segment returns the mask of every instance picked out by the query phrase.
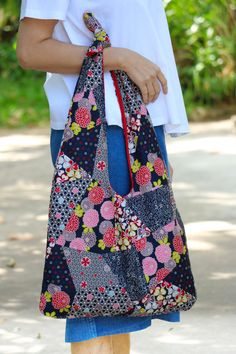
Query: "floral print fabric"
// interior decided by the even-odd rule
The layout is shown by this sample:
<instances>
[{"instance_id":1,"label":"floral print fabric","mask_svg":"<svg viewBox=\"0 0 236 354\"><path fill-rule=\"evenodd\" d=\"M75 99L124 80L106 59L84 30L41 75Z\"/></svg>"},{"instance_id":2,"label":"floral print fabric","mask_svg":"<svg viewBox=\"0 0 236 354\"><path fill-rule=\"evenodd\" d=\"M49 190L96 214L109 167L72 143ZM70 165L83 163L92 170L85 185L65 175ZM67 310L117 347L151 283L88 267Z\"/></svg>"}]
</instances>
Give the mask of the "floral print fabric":
<instances>
[{"instance_id":1,"label":"floral print fabric","mask_svg":"<svg viewBox=\"0 0 236 354\"><path fill-rule=\"evenodd\" d=\"M121 315L128 316L152 316L190 309L196 301L196 291L189 256L184 226L176 206L172 188L148 112L141 99L139 90L123 71L113 71L112 76L121 111L131 183L131 188L128 194L122 196L115 191L109 181L108 167L104 91L103 48L111 45L107 34L92 14L86 13L83 17L88 28L94 32L95 37L94 42L88 50L75 88L53 177L49 209L48 232L42 288L39 306L41 312L47 316L58 318L72 318Z\"/></svg>"}]
</instances>

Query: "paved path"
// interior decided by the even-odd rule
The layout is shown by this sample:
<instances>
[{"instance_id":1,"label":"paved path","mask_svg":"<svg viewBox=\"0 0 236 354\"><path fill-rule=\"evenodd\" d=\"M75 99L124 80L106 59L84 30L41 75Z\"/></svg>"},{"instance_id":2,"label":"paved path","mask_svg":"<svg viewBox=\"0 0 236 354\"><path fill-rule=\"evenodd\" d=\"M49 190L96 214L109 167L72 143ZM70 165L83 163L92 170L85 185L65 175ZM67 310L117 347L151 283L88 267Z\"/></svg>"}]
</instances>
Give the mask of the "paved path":
<instances>
[{"instance_id":1,"label":"paved path","mask_svg":"<svg viewBox=\"0 0 236 354\"><path fill-rule=\"evenodd\" d=\"M236 239L236 137L231 131L230 121L191 125L191 134L180 138L168 138L167 143L170 160L175 168L173 186L179 209L185 222L193 270L195 276L199 299L192 310L181 314L182 322L176 324L155 320L150 328L132 334L132 354L141 354L162 353L166 354L191 353L236 353L236 263L235 259ZM0 354L27 353L48 353L52 354L69 353L69 344L64 342L64 320L49 319L39 314L37 310L41 281L46 233L47 213L52 172L49 145L49 129L32 130L0 131L0 191L1 199L0 222L0 250L1 254L0 273L1 280L0 303Z\"/></svg>"}]
</instances>

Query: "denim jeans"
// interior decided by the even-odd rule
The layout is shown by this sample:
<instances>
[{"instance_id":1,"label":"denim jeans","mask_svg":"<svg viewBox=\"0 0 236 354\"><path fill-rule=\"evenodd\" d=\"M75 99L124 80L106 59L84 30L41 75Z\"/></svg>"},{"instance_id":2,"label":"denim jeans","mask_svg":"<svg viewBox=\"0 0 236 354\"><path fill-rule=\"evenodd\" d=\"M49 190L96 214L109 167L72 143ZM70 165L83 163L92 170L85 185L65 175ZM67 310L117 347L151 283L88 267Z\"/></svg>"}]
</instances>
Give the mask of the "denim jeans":
<instances>
[{"instance_id":1,"label":"denim jeans","mask_svg":"<svg viewBox=\"0 0 236 354\"><path fill-rule=\"evenodd\" d=\"M66 319L65 338L65 342L78 342L101 336L122 333L127 333L144 329L150 326L152 319L158 319L173 322L180 322L180 316L179 311L173 313L169 314L156 315L155 318L145 317L141 318L135 317L126 317L122 316L106 317L101 316L92 318L86 318ZM107 134L109 178L114 189L123 196L130 190L129 183L129 174L124 141L124 137L122 128L116 125L108 125ZM63 130L57 130L51 129L50 143L51 151L51 156L53 164L55 164L62 138ZM162 125L160 126L155 126L154 128L163 158L169 173L167 152L166 147L164 130Z\"/></svg>"}]
</instances>

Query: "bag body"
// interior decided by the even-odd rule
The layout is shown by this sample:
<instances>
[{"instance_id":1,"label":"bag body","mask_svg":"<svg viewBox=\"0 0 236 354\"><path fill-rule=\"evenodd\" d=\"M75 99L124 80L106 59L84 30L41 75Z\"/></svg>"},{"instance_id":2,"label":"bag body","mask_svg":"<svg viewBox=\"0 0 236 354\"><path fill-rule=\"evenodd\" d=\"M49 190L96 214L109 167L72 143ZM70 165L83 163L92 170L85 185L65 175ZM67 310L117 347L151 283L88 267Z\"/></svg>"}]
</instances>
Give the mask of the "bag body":
<instances>
[{"instance_id":1,"label":"bag body","mask_svg":"<svg viewBox=\"0 0 236 354\"><path fill-rule=\"evenodd\" d=\"M142 101L139 89L129 78L125 72L116 70L111 72L121 112L131 187L129 193L122 196L114 190L109 180L104 91L103 49L111 44L108 36L100 24L91 13L84 13L84 20L87 26L94 34L94 41L87 51L74 92L53 176L48 218L48 230L43 279L39 307L41 314L56 318L74 318L104 316L153 316L181 310L189 310L196 301L196 293L183 222L177 208L171 184L148 111Z\"/></svg>"}]
</instances>

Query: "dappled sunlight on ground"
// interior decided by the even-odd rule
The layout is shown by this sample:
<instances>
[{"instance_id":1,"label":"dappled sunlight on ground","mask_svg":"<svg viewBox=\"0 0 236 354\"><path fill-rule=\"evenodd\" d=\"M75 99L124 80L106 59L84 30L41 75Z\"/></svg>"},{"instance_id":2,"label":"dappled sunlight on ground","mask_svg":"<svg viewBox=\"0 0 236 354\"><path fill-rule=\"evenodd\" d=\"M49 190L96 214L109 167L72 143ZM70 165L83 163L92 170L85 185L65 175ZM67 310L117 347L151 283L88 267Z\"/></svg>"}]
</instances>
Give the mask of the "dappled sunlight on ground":
<instances>
[{"instance_id":1,"label":"dappled sunlight on ground","mask_svg":"<svg viewBox=\"0 0 236 354\"><path fill-rule=\"evenodd\" d=\"M170 160L174 168L173 188L177 204L185 225L190 256L198 294L198 301L191 310L181 314L182 323L171 323L154 319L152 327L131 334L132 342L132 354L164 353L169 354L196 353L219 354L236 352L235 328L236 316L235 300L236 288L235 254L236 238L236 220L235 216L236 198L236 137L226 131L222 132L216 129L211 130L207 137L207 127L203 132L179 138L168 139L168 151ZM64 342L65 320L49 319L39 313L38 306L43 269L50 190L53 171L50 154L48 132L38 130L35 134L29 131L0 136L0 192L1 198L0 221L0 279L1 283L0 336L0 354L48 353L52 354L69 353L69 344Z\"/></svg>"}]
</instances>

